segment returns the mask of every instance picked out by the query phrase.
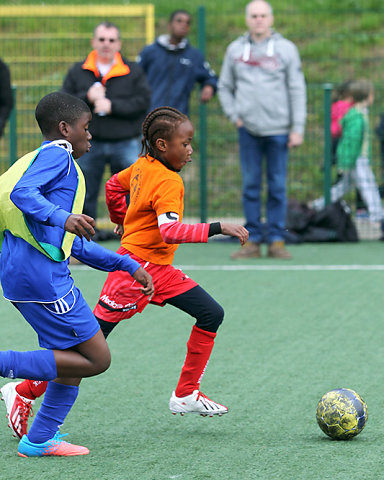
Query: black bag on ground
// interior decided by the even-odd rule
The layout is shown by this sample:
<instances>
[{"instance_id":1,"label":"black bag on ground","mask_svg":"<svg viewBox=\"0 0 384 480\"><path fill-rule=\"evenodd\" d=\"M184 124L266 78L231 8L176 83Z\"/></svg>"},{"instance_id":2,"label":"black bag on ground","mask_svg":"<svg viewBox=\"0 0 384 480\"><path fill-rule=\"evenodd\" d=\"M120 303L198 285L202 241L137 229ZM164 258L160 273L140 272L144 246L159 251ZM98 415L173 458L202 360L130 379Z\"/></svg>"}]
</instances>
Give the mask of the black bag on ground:
<instances>
[{"instance_id":1,"label":"black bag on ground","mask_svg":"<svg viewBox=\"0 0 384 480\"><path fill-rule=\"evenodd\" d=\"M344 200L339 200L328 205L322 210L316 213L312 218L310 224L311 226L328 230L334 232L334 238L331 238L330 241L351 242L356 242L359 240L357 230L351 216L351 210Z\"/></svg>"},{"instance_id":2,"label":"black bag on ground","mask_svg":"<svg viewBox=\"0 0 384 480\"><path fill-rule=\"evenodd\" d=\"M312 218L316 212L310 208L304 203L299 202L295 200L289 200L288 204L286 220L286 229L297 234L305 231L310 223Z\"/></svg>"},{"instance_id":3,"label":"black bag on ground","mask_svg":"<svg viewBox=\"0 0 384 480\"><path fill-rule=\"evenodd\" d=\"M317 212L303 205L293 201L289 202L287 214L287 228L289 233L294 233L299 240L293 243L308 242L358 242L358 236L356 228L351 216L350 209L344 200L340 200L326 206L325 208Z\"/></svg>"}]
</instances>

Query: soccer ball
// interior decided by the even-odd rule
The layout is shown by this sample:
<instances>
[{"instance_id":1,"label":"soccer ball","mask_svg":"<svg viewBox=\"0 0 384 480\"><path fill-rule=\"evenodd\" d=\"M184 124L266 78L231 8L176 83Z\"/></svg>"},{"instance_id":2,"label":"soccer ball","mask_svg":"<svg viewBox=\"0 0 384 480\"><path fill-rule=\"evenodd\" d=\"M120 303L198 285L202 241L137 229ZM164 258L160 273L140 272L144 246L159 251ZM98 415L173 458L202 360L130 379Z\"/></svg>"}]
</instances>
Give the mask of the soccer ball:
<instances>
[{"instance_id":1,"label":"soccer ball","mask_svg":"<svg viewBox=\"0 0 384 480\"><path fill-rule=\"evenodd\" d=\"M364 401L355 391L345 388L341 388L330 391L323 395L318 404L316 412L316 419L322 431L333 439L344 440L349 439L359 434L363 429L368 419L367 405Z\"/></svg>"}]
</instances>

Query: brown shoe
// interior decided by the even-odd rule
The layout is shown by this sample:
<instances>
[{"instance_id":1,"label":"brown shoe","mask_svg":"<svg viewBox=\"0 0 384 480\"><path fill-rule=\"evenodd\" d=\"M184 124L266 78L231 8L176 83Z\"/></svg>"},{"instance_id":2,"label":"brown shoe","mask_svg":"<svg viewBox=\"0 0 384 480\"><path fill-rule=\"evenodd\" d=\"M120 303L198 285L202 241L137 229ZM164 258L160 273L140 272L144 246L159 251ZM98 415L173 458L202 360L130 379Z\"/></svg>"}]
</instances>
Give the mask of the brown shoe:
<instances>
[{"instance_id":1,"label":"brown shoe","mask_svg":"<svg viewBox=\"0 0 384 480\"><path fill-rule=\"evenodd\" d=\"M238 250L232 253L230 257L232 259L254 258L261 258L260 244L254 242L248 241Z\"/></svg>"},{"instance_id":2,"label":"brown shoe","mask_svg":"<svg viewBox=\"0 0 384 480\"><path fill-rule=\"evenodd\" d=\"M291 259L292 257L290 253L285 249L285 245L284 241L275 241L268 246L268 251L267 256L271 258L287 259Z\"/></svg>"}]
</instances>

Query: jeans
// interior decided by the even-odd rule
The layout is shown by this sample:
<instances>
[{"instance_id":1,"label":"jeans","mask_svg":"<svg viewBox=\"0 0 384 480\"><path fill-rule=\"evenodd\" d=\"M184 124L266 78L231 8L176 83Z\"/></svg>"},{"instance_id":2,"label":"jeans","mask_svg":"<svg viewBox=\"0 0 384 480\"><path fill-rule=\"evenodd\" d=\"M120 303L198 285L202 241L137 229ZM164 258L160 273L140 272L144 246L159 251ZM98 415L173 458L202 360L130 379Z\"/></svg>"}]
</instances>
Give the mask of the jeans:
<instances>
[{"instance_id":1,"label":"jeans","mask_svg":"<svg viewBox=\"0 0 384 480\"><path fill-rule=\"evenodd\" d=\"M110 165L112 175L132 165L138 158L141 148L140 137L135 137L128 140L116 141L109 141L91 140L91 150L78 159L78 163L84 174L86 186L86 193L83 211L86 214L96 219L97 215L97 204L100 187L106 164Z\"/></svg>"},{"instance_id":2,"label":"jeans","mask_svg":"<svg viewBox=\"0 0 384 480\"><path fill-rule=\"evenodd\" d=\"M242 199L244 212L246 220L245 228L249 230L249 241L260 243L265 239L267 243L284 240L284 234L287 202L286 197L286 177L288 157L288 135L254 136L243 127L238 130L239 138L240 158L242 171L243 185ZM268 184L266 211L266 229L261 222L262 165L264 155L266 160L267 186Z\"/></svg>"}]
</instances>

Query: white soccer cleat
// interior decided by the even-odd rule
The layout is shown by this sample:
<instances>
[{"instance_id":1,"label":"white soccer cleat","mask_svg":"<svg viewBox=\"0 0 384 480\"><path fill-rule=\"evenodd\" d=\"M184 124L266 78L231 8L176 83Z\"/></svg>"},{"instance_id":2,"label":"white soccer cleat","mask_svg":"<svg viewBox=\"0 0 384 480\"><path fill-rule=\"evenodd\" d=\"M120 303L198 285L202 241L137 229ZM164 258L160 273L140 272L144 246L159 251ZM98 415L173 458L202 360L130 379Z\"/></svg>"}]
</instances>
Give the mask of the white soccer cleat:
<instances>
[{"instance_id":1,"label":"white soccer cleat","mask_svg":"<svg viewBox=\"0 0 384 480\"><path fill-rule=\"evenodd\" d=\"M35 402L20 395L16 391L16 386L22 382L11 382L4 385L0 390L2 395L2 399L5 403L6 409L7 410L8 426L13 430L13 436L21 438L22 436L27 434L29 416L33 416L33 411L31 405Z\"/></svg>"},{"instance_id":2,"label":"white soccer cleat","mask_svg":"<svg viewBox=\"0 0 384 480\"><path fill-rule=\"evenodd\" d=\"M203 416L207 416L222 415L228 413L228 408L225 406L213 401L198 390L196 390L191 394L184 397L177 397L173 391L169 403L169 407L173 415L180 413L182 416L186 413L194 413Z\"/></svg>"}]
</instances>

